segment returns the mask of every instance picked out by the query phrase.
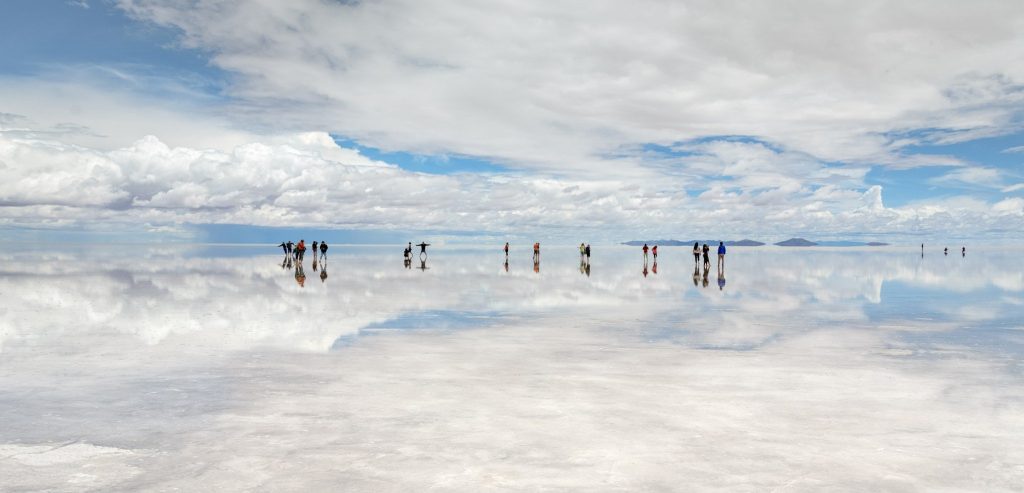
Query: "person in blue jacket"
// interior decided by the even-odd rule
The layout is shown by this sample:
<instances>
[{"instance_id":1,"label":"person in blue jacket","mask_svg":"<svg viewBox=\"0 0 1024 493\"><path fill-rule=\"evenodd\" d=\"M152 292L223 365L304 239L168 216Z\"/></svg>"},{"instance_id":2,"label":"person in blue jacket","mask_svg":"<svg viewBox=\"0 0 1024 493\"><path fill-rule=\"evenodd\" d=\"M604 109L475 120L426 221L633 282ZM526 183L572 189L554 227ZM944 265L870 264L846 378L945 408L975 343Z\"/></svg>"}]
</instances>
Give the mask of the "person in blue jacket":
<instances>
[{"instance_id":1,"label":"person in blue jacket","mask_svg":"<svg viewBox=\"0 0 1024 493\"><path fill-rule=\"evenodd\" d=\"M724 243L720 241L718 248L718 271L724 271L724 265L726 250Z\"/></svg>"}]
</instances>

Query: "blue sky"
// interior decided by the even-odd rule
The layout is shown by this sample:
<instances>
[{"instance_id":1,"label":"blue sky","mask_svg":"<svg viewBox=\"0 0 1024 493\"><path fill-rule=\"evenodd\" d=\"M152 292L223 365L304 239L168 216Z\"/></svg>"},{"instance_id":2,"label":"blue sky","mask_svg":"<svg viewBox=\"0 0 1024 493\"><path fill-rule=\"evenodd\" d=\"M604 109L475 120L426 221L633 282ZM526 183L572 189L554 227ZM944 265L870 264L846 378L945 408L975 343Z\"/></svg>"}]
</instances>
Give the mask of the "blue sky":
<instances>
[{"instance_id":1,"label":"blue sky","mask_svg":"<svg viewBox=\"0 0 1024 493\"><path fill-rule=\"evenodd\" d=\"M268 0L212 1L190 7L162 0L74 1L15 1L6 3L0 21L0 132L5 189L0 189L0 226L24 230L194 232L218 225L356 231L445 231L560 235L597 229L606 237L735 235L772 239L800 233L824 238L941 235L984 236L1021 227L1024 202L1024 74L1016 68L1024 53L1012 20L1024 18L1024 9L1010 4L994 7L983 16L957 5L912 4L885 13L857 4L803 7L813 25L795 24L786 11L761 5L749 12L724 4L699 15L642 2L627 14L614 4L588 10L540 4L532 11L508 10L495 17L463 5L434 9L388 1L367 5L301 0L282 5ZM830 32L847 41L822 54L799 40ZM874 15L875 23L849 24L845 18ZM945 10L940 18L922 17L920 9ZM615 26L610 32L582 29L587 25ZM275 189L263 182L271 175L280 181Z\"/></svg>"}]
</instances>

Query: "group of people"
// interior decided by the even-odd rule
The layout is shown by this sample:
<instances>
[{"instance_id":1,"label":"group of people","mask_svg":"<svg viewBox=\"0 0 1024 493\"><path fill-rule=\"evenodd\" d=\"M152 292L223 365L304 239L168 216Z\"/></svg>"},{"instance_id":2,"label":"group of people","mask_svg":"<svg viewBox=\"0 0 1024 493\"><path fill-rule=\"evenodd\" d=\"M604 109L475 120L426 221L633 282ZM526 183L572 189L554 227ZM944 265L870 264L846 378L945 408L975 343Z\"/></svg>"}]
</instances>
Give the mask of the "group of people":
<instances>
[{"instance_id":1,"label":"group of people","mask_svg":"<svg viewBox=\"0 0 1024 493\"><path fill-rule=\"evenodd\" d=\"M701 246L699 242L695 242L693 246L692 252L694 256L695 266L699 266L702 258L705 271L710 268L710 247L706 243ZM725 257L727 249L723 242L720 241L717 249L718 259L717 267L719 271L724 271ZM649 252L653 256L654 263L657 264L658 252L658 246L649 247L646 243L642 247L644 263L647 264Z\"/></svg>"},{"instance_id":2,"label":"group of people","mask_svg":"<svg viewBox=\"0 0 1024 493\"><path fill-rule=\"evenodd\" d=\"M295 260L300 262L304 259L304 255L307 249L304 239L300 239L297 245L291 241L283 242L279 245L283 250L286 256L292 255ZM319 250L320 258L325 258L329 247L325 241L318 242L314 241L311 246L315 262L317 253Z\"/></svg>"}]
</instances>

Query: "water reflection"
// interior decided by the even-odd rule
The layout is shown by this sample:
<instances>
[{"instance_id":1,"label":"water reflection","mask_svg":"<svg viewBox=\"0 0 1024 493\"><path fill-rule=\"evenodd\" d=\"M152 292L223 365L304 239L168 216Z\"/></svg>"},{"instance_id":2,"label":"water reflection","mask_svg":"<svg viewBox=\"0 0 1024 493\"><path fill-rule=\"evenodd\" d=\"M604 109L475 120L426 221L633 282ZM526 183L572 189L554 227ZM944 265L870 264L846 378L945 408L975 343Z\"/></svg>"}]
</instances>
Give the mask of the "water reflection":
<instances>
[{"instance_id":1,"label":"water reflection","mask_svg":"<svg viewBox=\"0 0 1024 493\"><path fill-rule=\"evenodd\" d=\"M131 259L111 258L105 249L4 256L0 269L0 421L0 482L30 489L60 488L88 465L93 489L210 489L209 484L271 489L276 473L292 478L286 489L324 489L303 470L324 471L325 481L374 491L384 477L400 491L428 484L467 491L497 477L524 489L622 489L646 481L654 489L669 489L695 477L677 465L736 472L741 489L770 489L804 477L811 489L926 489L937 484L971 490L973 477L996 490L1020 485L1015 447L1024 439L1024 413L1020 405L1024 286L1019 250L972 250L972 259L920 254L910 249L848 250L730 249L729 283L722 268L716 275L719 290L709 289L710 268L688 270L691 247L660 249L658 262L638 276L634 249L602 248L594 272L576 248L546 248L544 274L529 253L505 258L497 270L493 251L433 250L430 260L404 258L403 266L374 249L347 248L330 259L345 274L328 285L326 257L309 263L323 283L306 283L303 262L253 250L249 257L208 248L154 247ZM49 451L64 443L75 444L59 460ZM247 483L255 471L270 471L259 482ZM709 479L695 489L723 486Z\"/></svg>"}]
</instances>

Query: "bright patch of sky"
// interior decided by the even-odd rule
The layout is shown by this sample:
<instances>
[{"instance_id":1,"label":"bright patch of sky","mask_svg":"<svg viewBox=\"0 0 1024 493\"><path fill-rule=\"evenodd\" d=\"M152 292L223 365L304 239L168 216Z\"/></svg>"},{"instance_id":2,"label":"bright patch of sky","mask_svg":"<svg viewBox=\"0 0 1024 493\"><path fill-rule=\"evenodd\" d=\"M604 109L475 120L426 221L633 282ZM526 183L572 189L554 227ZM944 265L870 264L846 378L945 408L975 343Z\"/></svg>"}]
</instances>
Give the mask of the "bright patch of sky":
<instances>
[{"instance_id":1,"label":"bright patch of sky","mask_svg":"<svg viewBox=\"0 0 1024 493\"><path fill-rule=\"evenodd\" d=\"M592 232L604 238L738 236L782 238L798 233L825 238L872 235L889 238L951 235L986 237L1024 228L1024 34L1024 6L1014 3L918 2L731 6L688 3L538 2L437 5L396 0L369 3L253 0L183 3L160 0L13 1L2 6L0 35L0 227L10 230L195 232L212 225L359 231L469 231L547 235Z\"/></svg>"}]
</instances>

